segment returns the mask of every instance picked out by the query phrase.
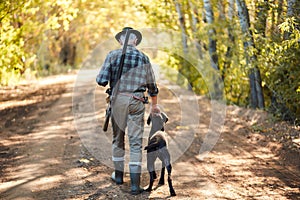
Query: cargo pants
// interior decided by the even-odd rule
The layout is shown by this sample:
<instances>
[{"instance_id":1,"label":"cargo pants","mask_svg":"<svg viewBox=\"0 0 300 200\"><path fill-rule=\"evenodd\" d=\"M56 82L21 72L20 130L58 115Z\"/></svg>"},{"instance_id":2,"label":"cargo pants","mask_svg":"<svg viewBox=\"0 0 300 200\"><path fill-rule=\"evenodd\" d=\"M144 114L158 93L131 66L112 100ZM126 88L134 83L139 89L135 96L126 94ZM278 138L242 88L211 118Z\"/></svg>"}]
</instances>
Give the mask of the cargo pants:
<instances>
[{"instance_id":1,"label":"cargo pants","mask_svg":"<svg viewBox=\"0 0 300 200\"><path fill-rule=\"evenodd\" d=\"M113 130L112 153L112 161L124 161L125 151L125 144L124 139L126 126L128 129L128 136L130 151L130 158L129 165L142 165L142 146L144 127L144 120L145 106L143 102L135 99L129 95L124 95L120 92L115 98L112 105L112 126ZM139 97L143 97L144 93L139 92L131 94Z\"/></svg>"}]
</instances>

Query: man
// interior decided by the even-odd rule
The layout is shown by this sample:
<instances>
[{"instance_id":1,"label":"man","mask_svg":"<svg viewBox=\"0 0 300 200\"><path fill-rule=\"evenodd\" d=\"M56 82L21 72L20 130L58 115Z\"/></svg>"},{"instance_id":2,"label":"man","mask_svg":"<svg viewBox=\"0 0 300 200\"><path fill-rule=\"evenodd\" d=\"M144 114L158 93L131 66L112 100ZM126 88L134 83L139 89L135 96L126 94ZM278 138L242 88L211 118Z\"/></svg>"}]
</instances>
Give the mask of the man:
<instances>
[{"instance_id":1,"label":"man","mask_svg":"<svg viewBox=\"0 0 300 200\"><path fill-rule=\"evenodd\" d=\"M130 32L124 62L123 68L120 80L118 80L117 76L122 54L122 48L109 52L101 69L96 79L97 83L102 86L106 86L109 82L111 88L113 88L111 101L112 117L113 138L112 147L112 158L115 170L111 178L118 184L123 184L125 145L124 140L126 126L128 129L128 135L130 150L130 156L129 167L131 183L131 193L135 195L140 193L144 190L140 186L140 181L142 158L142 143L144 128L144 115L145 109L144 102L144 93L146 90L151 98L151 113L159 113L160 109L157 105L157 97L158 91L153 70L148 57L142 52L135 48L142 41L142 36L140 32L129 27L126 27L114 37L122 45L124 45L126 34ZM117 90L115 87L118 82Z\"/></svg>"}]
</instances>

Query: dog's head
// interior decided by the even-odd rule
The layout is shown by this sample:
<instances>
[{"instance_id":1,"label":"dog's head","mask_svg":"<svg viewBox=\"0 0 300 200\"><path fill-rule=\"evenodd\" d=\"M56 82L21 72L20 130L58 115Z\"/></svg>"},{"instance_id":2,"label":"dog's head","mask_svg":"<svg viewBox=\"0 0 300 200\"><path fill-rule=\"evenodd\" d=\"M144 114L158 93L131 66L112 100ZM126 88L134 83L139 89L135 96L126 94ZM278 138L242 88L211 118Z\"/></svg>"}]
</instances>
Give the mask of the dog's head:
<instances>
[{"instance_id":1,"label":"dog's head","mask_svg":"<svg viewBox=\"0 0 300 200\"><path fill-rule=\"evenodd\" d=\"M150 114L147 120L147 123L149 126L152 121L152 125L151 132L153 132L153 133L159 130L164 131L164 124L167 123L168 119L168 116L163 112L162 112L158 114Z\"/></svg>"}]
</instances>

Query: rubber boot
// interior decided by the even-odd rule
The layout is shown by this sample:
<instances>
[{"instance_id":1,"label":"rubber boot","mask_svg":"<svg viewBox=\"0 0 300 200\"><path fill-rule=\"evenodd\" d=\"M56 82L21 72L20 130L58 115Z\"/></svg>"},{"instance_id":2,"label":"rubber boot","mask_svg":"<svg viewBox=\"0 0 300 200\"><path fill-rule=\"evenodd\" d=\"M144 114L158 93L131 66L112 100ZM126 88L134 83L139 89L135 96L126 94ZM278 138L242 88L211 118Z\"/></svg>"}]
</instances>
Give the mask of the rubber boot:
<instances>
[{"instance_id":1,"label":"rubber boot","mask_svg":"<svg viewBox=\"0 0 300 200\"><path fill-rule=\"evenodd\" d=\"M114 161L114 164L115 170L112 175L112 179L115 183L116 182L117 185L123 184L124 167L124 162L122 161Z\"/></svg>"},{"instance_id":2,"label":"rubber boot","mask_svg":"<svg viewBox=\"0 0 300 200\"><path fill-rule=\"evenodd\" d=\"M141 170L141 166L137 165L131 165L129 166L130 170L131 187L131 193L132 195L136 195L141 193L145 190L144 189L140 187L140 182Z\"/></svg>"}]
</instances>

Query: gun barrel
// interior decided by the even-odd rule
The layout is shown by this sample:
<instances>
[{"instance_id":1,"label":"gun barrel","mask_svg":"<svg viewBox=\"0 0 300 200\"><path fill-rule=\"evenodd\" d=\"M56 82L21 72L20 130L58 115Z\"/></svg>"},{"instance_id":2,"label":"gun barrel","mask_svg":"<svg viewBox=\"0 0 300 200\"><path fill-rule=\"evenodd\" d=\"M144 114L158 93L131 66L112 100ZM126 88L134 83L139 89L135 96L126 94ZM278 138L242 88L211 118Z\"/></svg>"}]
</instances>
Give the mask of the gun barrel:
<instances>
[{"instance_id":1,"label":"gun barrel","mask_svg":"<svg viewBox=\"0 0 300 200\"><path fill-rule=\"evenodd\" d=\"M111 113L111 109L109 104L108 107L106 111L105 122L104 120L103 131L106 132L107 131L110 117Z\"/></svg>"},{"instance_id":2,"label":"gun barrel","mask_svg":"<svg viewBox=\"0 0 300 200\"><path fill-rule=\"evenodd\" d=\"M106 116L105 121L103 127L103 131L106 132L108 128L109 120L109 116Z\"/></svg>"}]
</instances>

